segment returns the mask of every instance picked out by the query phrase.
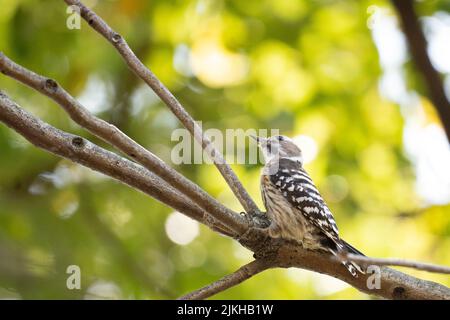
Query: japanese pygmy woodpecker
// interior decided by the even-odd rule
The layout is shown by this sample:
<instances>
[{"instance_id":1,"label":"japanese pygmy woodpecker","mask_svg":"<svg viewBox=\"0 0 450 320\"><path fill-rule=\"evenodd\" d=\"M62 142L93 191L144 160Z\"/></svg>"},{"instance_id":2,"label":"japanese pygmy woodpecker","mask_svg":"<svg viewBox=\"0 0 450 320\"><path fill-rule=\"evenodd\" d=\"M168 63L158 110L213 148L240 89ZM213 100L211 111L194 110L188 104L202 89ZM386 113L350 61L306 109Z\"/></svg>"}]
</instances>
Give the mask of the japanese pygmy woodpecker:
<instances>
[{"instance_id":1,"label":"japanese pygmy woodpecker","mask_svg":"<svg viewBox=\"0 0 450 320\"><path fill-rule=\"evenodd\" d=\"M285 136L273 136L268 138L258 137L253 137L257 142L265 158L265 165L262 171L261 180L261 186L262 198L271 224L268 230L270 236L299 241L305 249L314 250L323 250L335 255L343 253L363 254L340 238L338 228L331 212L311 179L303 167L302 151L291 139ZM357 277L359 271L363 273L362 269L354 262L344 261L344 265L353 276Z\"/></svg>"}]
</instances>

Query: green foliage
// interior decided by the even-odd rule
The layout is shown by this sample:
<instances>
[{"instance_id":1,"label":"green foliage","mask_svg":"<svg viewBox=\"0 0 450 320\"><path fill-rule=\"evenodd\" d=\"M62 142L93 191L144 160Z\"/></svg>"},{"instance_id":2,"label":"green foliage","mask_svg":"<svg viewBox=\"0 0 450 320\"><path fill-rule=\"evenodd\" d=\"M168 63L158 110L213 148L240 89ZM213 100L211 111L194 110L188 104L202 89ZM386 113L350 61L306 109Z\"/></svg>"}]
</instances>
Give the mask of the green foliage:
<instances>
[{"instance_id":1,"label":"green foliage","mask_svg":"<svg viewBox=\"0 0 450 320\"><path fill-rule=\"evenodd\" d=\"M152 1L118 0L114 1L85 1L98 4L93 9L124 36L141 59L175 94L195 119L203 121L204 128L279 128L283 134L291 136L305 135L314 139L318 148L317 157L306 166L334 213L343 237L366 254L379 257L395 256L450 265L450 209L448 205L425 207L414 189L414 172L402 149L403 118L398 107L379 96L378 81L381 71L376 50L367 23L367 7L373 4L389 7L386 1L308 1L272 0L256 1L158 0ZM232 240L219 236L201 225L198 237L185 246L170 241L165 230L166 219L172 210L128 187L35 148L7 127L0 125L0 297L45 298L83 298L88 290L92 298L104 294L109 297L158 299L175 297L215 280L250 260L252 254ZM55 79L75 96L80 96L91 82L94 92L104 90L106 94L95 101L101 117L114 123L136 140L166 161L170 162L171 132L180 125L161 102L130 72L114 50L83 22L80 30L66 29L66 8L63 1L2 0L0 15L0 49L13 59L30 69ZM313 299L318 298L368 298L357 291L327 277L302 270L270 270L216 297L223 298ZM97 143L104 144L78 127L50 100L3 76L0 87L27 110L61 129L86 136ZM231 208L241 210L239 205L214 167L210 165L183 165L176 168ZM259 205L259 166L233 165L235 170ZM66 289L66 267L74 264L80 266L82 274L82 291ZM446 9L447 1L423 1L419 9L425 14ZM409 271L413 275L450 285L449 277ZM117 287L101 292L91 288L103 282L113 283Z\"/></svg>"}]
</instances>

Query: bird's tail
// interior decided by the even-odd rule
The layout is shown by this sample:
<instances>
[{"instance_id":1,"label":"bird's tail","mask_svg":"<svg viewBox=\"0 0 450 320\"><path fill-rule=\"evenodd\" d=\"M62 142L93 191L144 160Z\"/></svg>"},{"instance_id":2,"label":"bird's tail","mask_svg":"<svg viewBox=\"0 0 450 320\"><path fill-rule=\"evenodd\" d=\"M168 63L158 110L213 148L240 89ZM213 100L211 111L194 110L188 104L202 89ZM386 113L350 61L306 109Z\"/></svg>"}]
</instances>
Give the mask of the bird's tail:
<instances>
[{"instance_id":1,"label":"bird's tail","mask_svg":"<svg viewBox=\"0 0 450 320\"><path fill-rule=\"evenodd\" d=\"M358 277L358 273L365 274L365 271L359 265L354 262L350 261L342 261L343 264L352 275L354 277ZM360 255L364 256L365 255L342 239L341 240L343 247L341 250L346 253L352 253L350 254Z\"/></svg>"}]
</instances>

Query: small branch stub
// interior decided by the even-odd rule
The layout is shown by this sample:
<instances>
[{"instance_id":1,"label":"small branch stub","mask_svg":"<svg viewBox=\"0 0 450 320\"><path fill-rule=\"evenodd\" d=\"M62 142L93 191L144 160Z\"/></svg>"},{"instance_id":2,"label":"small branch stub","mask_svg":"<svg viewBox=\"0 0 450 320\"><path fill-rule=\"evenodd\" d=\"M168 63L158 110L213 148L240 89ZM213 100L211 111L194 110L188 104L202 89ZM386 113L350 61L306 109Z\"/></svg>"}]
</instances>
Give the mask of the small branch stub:
<instances>
[{"instance_id":1,"label":"small branch stub","mask_svg":"<svg viewBox=\"0 0 450 320\"><path fill-rule=\"evenodd\" d=\"M45 89L49 91L54 93L58 89L58 85L56 81L50 78L45 81Z\"/></svg>"},{"instance_id":2,"label":"small branch stub","mask_svg":"<svg viewBox=\"0 0 450 320\"><path fill-rule=\"evenodd\" d=\"M396 300L404 300L406 298L405 293L405 288L401 287L395 287L393 291L393 298Z\"/></svg>"},{"instance_id":3,"label":"small branch stub","mask_svg":"<svg viewBox=\"0 0 450 320\"><path fill-rule=\"evenodd\" d=\"M121 35L117 33L113 33L112 38L111 38L114 43L119 43L122 39Z\"/></svg>"},{"instance_id":4,"label":"small branch stub","mask_svg":"<svg viewBox=\"0 0 450 320\"><path fill-rule=\"evenodd\" d=\"M85 144L84 139L80 137L76 136L78 137L74 137L71 142L73 143L71 144L78 148L80 148L84 146Z\"/></svg>"}]
</instances>

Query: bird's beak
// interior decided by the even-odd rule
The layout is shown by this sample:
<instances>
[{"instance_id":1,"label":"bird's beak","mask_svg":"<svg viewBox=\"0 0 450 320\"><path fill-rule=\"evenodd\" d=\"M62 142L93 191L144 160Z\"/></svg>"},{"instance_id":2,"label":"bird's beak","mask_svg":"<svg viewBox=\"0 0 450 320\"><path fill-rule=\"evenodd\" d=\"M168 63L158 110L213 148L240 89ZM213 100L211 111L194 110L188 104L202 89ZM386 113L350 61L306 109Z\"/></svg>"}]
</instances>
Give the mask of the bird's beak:
<instances>
[{"instance_id":1,"label":"bird's beak","mask_svg":"<svg viewBox=\"0 0 450 320\"><path fill-rule=\"evenodd\" d=\"M252 135L248 135L253 139L259 144L261 140L260 137Z\"/></svg>"}]
</instances>

